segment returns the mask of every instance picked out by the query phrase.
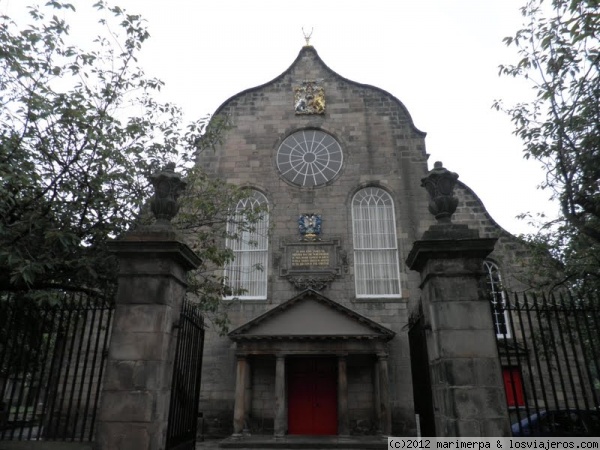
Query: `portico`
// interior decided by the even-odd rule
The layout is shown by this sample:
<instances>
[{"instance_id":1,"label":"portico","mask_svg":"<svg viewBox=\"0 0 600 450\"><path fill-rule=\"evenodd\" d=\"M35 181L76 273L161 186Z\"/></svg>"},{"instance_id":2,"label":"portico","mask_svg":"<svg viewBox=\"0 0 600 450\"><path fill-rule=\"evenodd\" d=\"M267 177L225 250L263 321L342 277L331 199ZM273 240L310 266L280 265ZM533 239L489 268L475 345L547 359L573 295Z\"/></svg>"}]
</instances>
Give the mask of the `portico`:
<instances>
[{"instance_id":1,"label":"portico","mask_svg":"<svg viewBox=\"0 0 600 450\"><path fill-rule=\"evenodd\" d=\"M247 428L252 407L252 386L258 382L252 379L252 362L270 360L268 367L274 372L272 403L274 437L280 438L287 434L312 435L333 435L346 436L350 434L350 420L354 410L368 408L377 433L385 435L391 432L391 412L389 404L389 386L387 342L395 336L394 332L312 290L307 290L234 330L228 335L236 344L236 379L233 436L242 436ZM349 381L356 380L358 375L353 367L359 368L362 373L370 373L371 385L359 401L349 401Z\"/></svg>"}]
</instances>

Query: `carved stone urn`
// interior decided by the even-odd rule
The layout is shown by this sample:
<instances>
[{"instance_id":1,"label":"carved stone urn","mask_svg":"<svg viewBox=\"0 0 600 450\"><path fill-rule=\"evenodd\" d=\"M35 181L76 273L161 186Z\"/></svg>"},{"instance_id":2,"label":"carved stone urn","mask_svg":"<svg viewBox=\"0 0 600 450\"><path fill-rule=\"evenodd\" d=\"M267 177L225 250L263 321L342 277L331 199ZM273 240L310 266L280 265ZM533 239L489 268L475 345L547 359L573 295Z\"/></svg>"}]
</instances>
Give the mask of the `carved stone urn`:
<instances>
[{"instance_id":1,"label":"carved stone urn","mask_svg":"<svg viewBox=\"0 0 600 450\"><path fill-rule=\"evenodd\" d=\"M456 210L458 203L458 199L453 196L454 188L459 175L444 168L441 162L434 162L434 167L422 181L421 186L427 190L430 196L429 206L429 210L440 223L451 223L451 217Z\"/></svg>"},{"instance_id":2,"label":"carved stone urn","mask_svg":"<svg viewBox=\"0 0 600 450\"><path fill-rule=\"evenodd\" d=\"M179 209L178 199L181 193L185 188L187 184L175 170L175 163L167 163L161 171L150 176L150 181L154 187L155 192L151 200L151 210L155 217L157 226L168 227L172 226L170 222L177 213Z\"/></svg>"}]
</instances>

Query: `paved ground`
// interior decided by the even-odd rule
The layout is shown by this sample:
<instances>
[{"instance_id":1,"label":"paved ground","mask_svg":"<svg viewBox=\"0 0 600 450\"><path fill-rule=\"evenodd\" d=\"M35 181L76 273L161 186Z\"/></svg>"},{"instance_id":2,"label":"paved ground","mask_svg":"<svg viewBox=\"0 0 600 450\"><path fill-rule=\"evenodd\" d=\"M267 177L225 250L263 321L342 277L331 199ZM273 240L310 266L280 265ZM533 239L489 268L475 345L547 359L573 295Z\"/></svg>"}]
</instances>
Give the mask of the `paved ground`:
<instances>
[{"instance_id":1,"label":"paved ground","mask_svg":"<svg viewBox=\"0 0 600 450\"><path fill-rule=\"evenodd\" d=\"M208 440L196 443L196 450L206 450L229 449L243 450L290 449L316 450L331 449L343 450L356 449L364 450L371 449L375 450L380 449L382 450L387 448L387 439L373 436L366 437L339 437L335 436L325 437L303 436L289 436L276 440L269 436L250 436L238 440L234 440L230 438L222 440Z\"/></svg>"},{"instance_id":2,"label":"paved ground","mask_svg":"<svg viewBox=\"0 0 600 450\"><path fill-rule=\"evenodd\" d=\"M228 449L245 450L290 449L315 450L328 450L332 449L341 450L364 450L371 449L375 450L387 448L387 439L371 437L356 437L348 438L328 437L288 436L276 441L270 436L250 436L237 441L229 439L212 439L196 443L196 450L224 450ZM0 450L92 450L93 446L89 443L51 442L47 441L0 441Z\"/></svg>"},{"instance_id":3,"label":"paved ground","mask_svg":"<svg viewBox=\"0 0 600 450\"><path fill-rule=\"evenodd\" d=\"M210 450L219 449L218 443L219 445L220 440L204 440L206 441L196 443L196 450Z\"/></svg>"}]
</instances>

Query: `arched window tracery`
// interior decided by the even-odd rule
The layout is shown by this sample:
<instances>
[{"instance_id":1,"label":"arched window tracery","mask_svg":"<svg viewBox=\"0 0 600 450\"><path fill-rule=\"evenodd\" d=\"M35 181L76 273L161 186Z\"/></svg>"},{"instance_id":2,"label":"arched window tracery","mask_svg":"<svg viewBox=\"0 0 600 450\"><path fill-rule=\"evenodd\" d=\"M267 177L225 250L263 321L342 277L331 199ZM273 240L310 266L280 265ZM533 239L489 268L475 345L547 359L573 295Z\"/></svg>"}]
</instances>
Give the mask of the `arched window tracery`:
<instances>
[{"instance_id":1,"label":"arched window tracery","mask_svg":"<svg viewBox=\"0 0 600 450\"><path fill-rule=\"evenodd\" d=\"M392 197L383 189L376 187L369 187L360 190L354 196L352 202L352 215L354 254L354 270L356 294L357 298L382 297L401 297L395 213Z\"/></svg>"},{"instance_id":2,"label":"arched window tracery","mask_svg":"<svg viewBox=\"0 0 600 450\"><path fill-rule=\"evenodd\" d=\"M236 211L228 226L228 235L237 237L237 239L227 239L226 245L234 252L234 260L225 267L225 274L228 284L232 289L234 293L242 291L241 295L232 295L225 298L254 299L267 299L268 234L269 222L269 214L267 210L262 212L258 221L248 230L237 231L241 227L237 225L244 220L244 213L248 208L253 209L264 208L268 203L267 198L261 192L253 190L250 196L239 201L236 207Z\"/></svg>"}]
</instances>

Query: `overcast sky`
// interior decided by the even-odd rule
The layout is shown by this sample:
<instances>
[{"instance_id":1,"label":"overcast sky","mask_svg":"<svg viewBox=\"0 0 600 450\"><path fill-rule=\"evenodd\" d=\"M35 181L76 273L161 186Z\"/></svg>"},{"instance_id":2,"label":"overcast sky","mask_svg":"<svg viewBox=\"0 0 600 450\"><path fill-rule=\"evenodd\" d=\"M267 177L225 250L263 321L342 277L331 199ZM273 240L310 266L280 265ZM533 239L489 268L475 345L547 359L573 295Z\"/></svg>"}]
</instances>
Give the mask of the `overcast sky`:
<instances>
[{"instance_id":1,"label":"overcast sky","mask_svg":"<svg viewBox=\"0 0 600 450\"><path fill-rule=\"evenodd\" d=\"M295 2L279 0L113 0L129 12L141 14L147 19L151 38L145 45L140 62L146 73L164 80L163 99L180 105L190 120L212 113L227 99L241 91L270 81L289 67L305 43L303 33L312 31L311 43L328 66L343 77L384 89L402 101L409 111L417 128L427 133L426 143L430 166L439 159L477 193L494 219L511 233L528 231L525 222L516 220L515 215L527 211L553 212L555 208L547 201L550 193L536 189L545 176L537 162L523 160L521 143L512 133L513 127L507 115L490 108L496 98L512 104L532 94L523 81L498 77L498 64L516 61L515 50L504 45L501 38L512 34L523 21L518 9L526 0L372 0L368 1L314 0ZM22 19L23 6L30 0L0 0L0 12ZM89 6L94 0L71 0L79 11L75 32L87 27Z\"/></svg>"}]
</instances>

